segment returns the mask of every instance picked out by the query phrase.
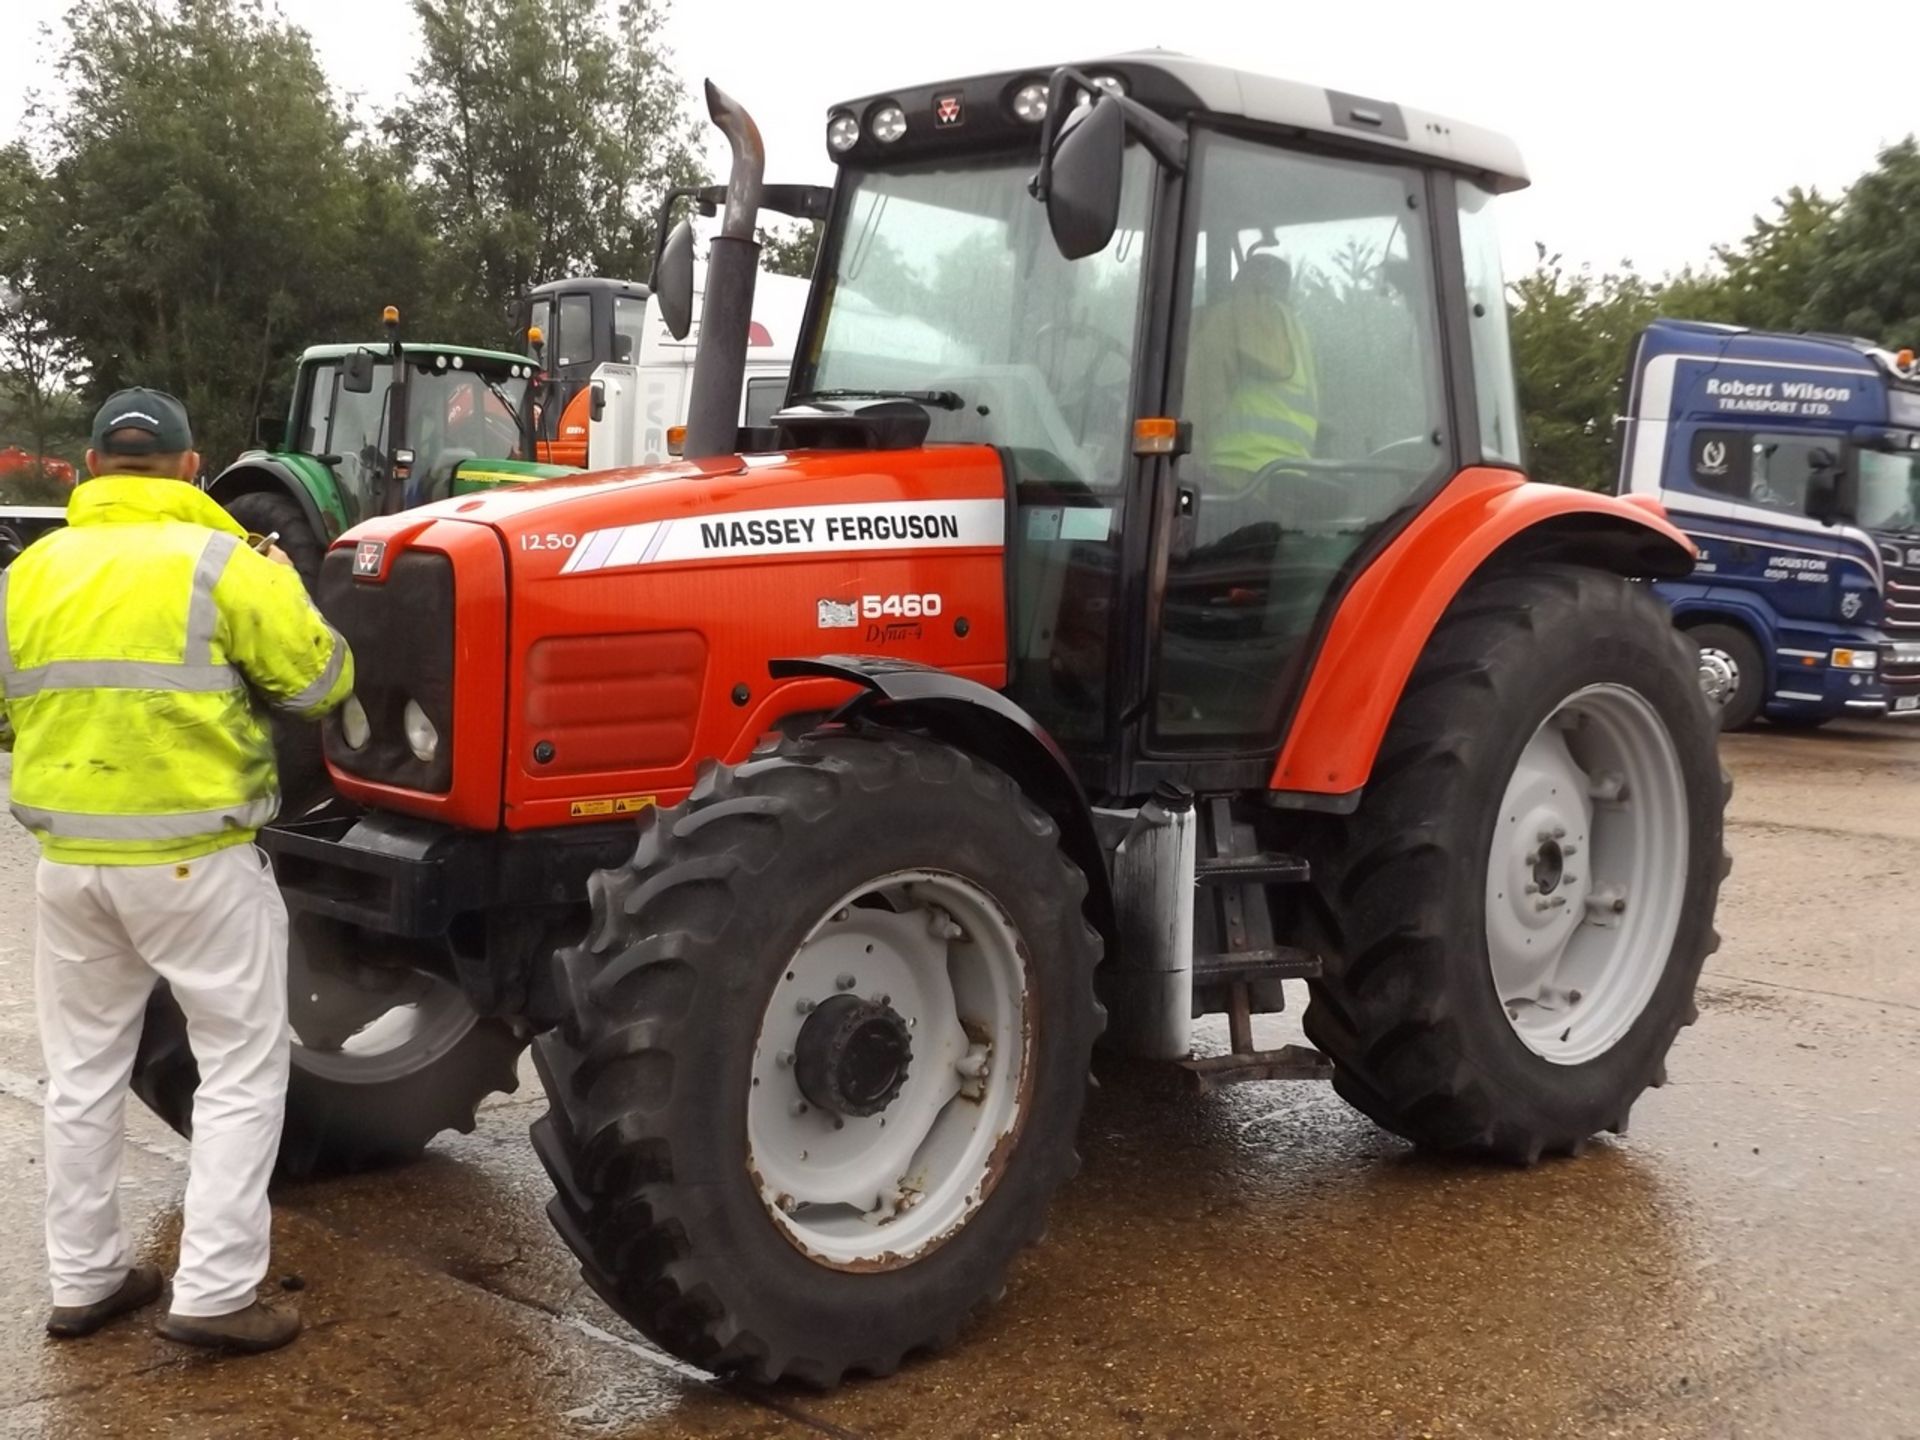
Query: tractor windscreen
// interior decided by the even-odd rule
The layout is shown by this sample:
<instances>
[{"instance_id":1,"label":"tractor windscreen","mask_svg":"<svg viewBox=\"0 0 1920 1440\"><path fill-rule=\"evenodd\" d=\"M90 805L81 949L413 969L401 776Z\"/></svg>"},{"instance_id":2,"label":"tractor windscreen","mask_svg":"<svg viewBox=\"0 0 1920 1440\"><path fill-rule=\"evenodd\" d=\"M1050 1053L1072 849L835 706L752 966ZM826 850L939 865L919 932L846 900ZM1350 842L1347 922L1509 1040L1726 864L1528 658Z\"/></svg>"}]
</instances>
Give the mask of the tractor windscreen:
<instances>
[{"instance_id":1,"label":"tractor windscreen","mask_svg":"<svg viewBox=\"0 0 1920 1440\"><path fill-rule=\"evenodd\" d=\"M413 364L407 395L406 439L416 456L403 498L407 507L449 497L452 492L453 474L459 464L469 459L525 459L521 419L527 412L531 380L469 367L452 368L444 355Z\"/></svg>"},{"instance_id":2,"label":"tractor windscreen","mask_svg":"<svg viewBox=\"0 0 1920 1440\"><path fill-rule=\"evenodd\" d=\"M1137 147L1129 149L1119 231L1105 251L1083 261L1064 261L1049 234L1045 213L1026 191L1035 159L1021 154L847 174L821 318L794 382L794 396L912 392L932 395L930 441L983 443L1011 448L1025 470L1104 489L1121 483L1129 440L1129 402L1148 205L1150 159Z\"/></svg>"}]
</instances>

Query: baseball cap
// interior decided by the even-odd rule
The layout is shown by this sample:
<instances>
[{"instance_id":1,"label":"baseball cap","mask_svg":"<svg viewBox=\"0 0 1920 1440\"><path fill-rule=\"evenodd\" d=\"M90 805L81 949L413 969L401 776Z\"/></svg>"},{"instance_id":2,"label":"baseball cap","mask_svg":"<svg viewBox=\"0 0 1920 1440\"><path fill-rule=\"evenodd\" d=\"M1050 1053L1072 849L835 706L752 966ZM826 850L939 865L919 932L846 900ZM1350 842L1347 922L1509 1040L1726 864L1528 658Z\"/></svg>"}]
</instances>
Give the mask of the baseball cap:
<instances>
[{"instance_id":1,"label":"baseball cap","mask_svg":"<svg viewBox=\"0 0 1920 1440\"><path fill-rule=\"evenodd\" d=\"M191 451L193 442L188 417L181 402L165 392L144 388L129 388L113 394L95 415L91 435L92 448L104 454L176 454ZM137 437L123 432L139 432Z\"/></svg>"}]
</instances>

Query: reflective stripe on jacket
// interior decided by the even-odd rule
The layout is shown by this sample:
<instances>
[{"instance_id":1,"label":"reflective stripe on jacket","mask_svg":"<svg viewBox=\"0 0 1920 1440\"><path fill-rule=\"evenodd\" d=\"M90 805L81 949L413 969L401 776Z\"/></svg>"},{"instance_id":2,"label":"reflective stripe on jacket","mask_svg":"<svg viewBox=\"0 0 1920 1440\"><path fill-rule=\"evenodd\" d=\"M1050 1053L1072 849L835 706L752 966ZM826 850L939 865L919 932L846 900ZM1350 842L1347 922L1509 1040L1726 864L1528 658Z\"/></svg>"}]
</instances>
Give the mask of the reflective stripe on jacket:
<instances>
[{"instance_id":1,"label":"reflective stripe on jacket","mask_svg":"<svg viewBox=\"0 0 1920 1440\"><path fill-rule=\"evenodd\" d=\"M0 577L0 707L13 752L12 812L40 841L47 859L80 864L174 863L249 840L278 810L277 778L269 729L255 699L295 714L314 717L342 703L353 689L349 648L314 609L296 573L248 548L241 527L207 495L183 481L108 475L81 483L68 506L69 525L26 549Z\"/></svg>"},{"instance_id":2,"label":"reflective stripe on jacket","mask_svg":"<svg viewBox=\"0 0 1920 1440\"><path fill-rule=\"evenodd\" d=\"M1313 458L1318 427L1318 398L1314 359L1304 331L1289 307L1272 307L1283 327L1292 360L1290 371L1284 375L1242 367L1207 445L1207 459L1216 467L1253 473L1276 461Z\"/></svg>"}]
</instances>

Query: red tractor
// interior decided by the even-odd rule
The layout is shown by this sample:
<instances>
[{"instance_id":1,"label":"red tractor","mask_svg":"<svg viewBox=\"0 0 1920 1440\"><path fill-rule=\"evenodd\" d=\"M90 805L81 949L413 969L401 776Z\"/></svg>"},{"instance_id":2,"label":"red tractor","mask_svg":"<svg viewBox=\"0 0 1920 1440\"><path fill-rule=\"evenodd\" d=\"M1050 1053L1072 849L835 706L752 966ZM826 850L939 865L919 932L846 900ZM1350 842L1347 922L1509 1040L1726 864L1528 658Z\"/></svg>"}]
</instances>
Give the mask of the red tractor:
<instances>
[{"instance_id":1,"label":"red tractor","mask_svg":"<svg viewBox=\"0 0 1920 1440\"><path fill-rule=\"evenodd\" d=\"M1316 1074L1384 1128L1430 1149L1517 1162L1578 1152L1659 1082L1714 937L1726 790L1694 656L1646 582L1689 572L1694 551L1655 508L1525 480L1491 200L1525 183L1515 149L1496 135L1401 106L1156 54L902 88L833 107L824 136L838 172L790 394L770 447L742 454L737 410L752 298L761 158L753 122L711 87L708 102L736 152L721 236L713 244L684 460L464 497L359 525L326 556L320 602L356 650L359 691L324 736L344 811L267 834L293 920L294 1078L282 1165L295 1174L406 1158L502 1088L531 1041L550 1105L532 1136L557 1190L548 1213L606 1302L671 1352L712 1370L825 1385L946 1345L1001 1286L1069 1176L1093 1046L1180 1067L1198 1084ZM148 1101L184 1126L193 1080L178 1021L159 1000L137 1073ZM1309 1048L1259 1049L1252 1019L1282 1005L1286 980L1305 981ZM652 293L679 331L690 321L685 231L667 246ZM1220 1014L1228 1049L1195 1034L1194 1017Z\"/></svg>"}]
</instances>

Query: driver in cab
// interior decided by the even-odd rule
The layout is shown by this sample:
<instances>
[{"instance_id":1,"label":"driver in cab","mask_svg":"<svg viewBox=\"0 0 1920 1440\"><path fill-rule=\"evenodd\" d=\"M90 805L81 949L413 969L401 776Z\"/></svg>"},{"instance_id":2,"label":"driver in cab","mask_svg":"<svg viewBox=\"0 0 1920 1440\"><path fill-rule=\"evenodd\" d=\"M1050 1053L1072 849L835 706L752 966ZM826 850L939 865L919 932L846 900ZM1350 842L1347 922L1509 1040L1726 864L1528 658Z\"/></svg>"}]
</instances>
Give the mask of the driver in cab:
<instances>
[{"instance_id":1,"label":"driver in cab","mask_svg":"<svg viewBox=\"0 0 1920 1440\"><path fill-rule=\"evenodd\" d=\"M1225 303L1213 306L1195 326L1187 385L1197 438L1217 496L1259 500L1253 493L1255 477L1277 462L1312 459L1317 438L1319 396L1314 358L1307 334L1291 304L1292 270L1286 259L1268 251L1248 255L1234 278Z\"/></svg>"}]
</instances>

